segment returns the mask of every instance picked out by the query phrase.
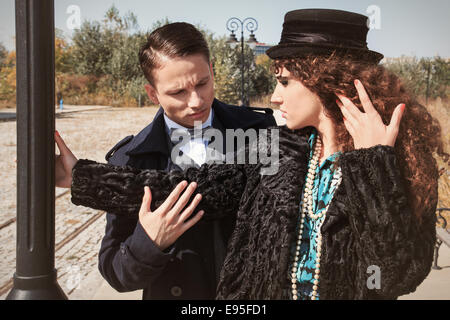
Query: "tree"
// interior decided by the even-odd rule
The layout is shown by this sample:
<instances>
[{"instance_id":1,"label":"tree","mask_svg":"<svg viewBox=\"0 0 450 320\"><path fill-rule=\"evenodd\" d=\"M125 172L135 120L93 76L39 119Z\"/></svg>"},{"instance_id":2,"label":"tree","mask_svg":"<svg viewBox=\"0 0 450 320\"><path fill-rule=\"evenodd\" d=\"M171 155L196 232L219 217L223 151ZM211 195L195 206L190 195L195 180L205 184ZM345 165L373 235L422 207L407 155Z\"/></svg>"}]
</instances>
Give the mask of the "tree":
<instances>
[{"instance_id":1,"label":"tree","mask_svg":"<svg viewBox=\"0 0 450 320\"><path fill-rule=\"evenodd\" d=\"M241 49L240 44L232 48L226 40L226 36L215 40L211 34L208 39L215 76L216 97L228 103L238 104L241 99L242 84ZM266 95L271 92L274 86L274 78L270 69L270 59L260 58L256 60L252 49L246 44L244 44L244 94L247 99Z\"/></svg>"},{"instance_id":2,"label":"tree","mask_svg":"<svg viewBox=\"0 0 450 320\"><path fill-rule=\"evenodd\" d=\"M14 107L16 102L16 55L15 51L10 51L6 56L3 63L3 66L0 71L0 99L10 105L8 106Z\"/></svg>"},{"instance_id":3,"label":"tree","mask_svg":"<svg viewBox=\"0 0 450 320\"><path fill-rule=\"evenodd\" d=\"M256 57L255 62L256 66L255 71L252 76L252 81L254 88L254 96L259 97L272 93L274 89L276 84L276 80L271 69L272 63L271 59L267 55L263 54L265 55L260 55Z\"/></svg>"},{"instance_id":4,"label":"tree","mask_svg":"<svg viewBox=\"0 0 450 320\"><path fill-rule=\"evenodd\" d=\"M140 68L139 61L139 52L140 48L145 41L145 34L135 34L131 36L123 39L122 38L120 44L113 51L110 60L108 73L112 76L114 80L129 81L141 76L142 76L142 72Z\"/></svg>"},{"instance_id":5,"label":"tree","mask_svg":"<svg viewBox=\"0 0 450 320\"><path fill-rule=\"evenodd\" d=\"M153 23L151 29L149 33L150 33L158 28L159 28L170 23L173 23L166 17L163 19L157 20L157 21Z\"/></svg>"},{"instance_id":6,"label":"tree","mask_svg":"<svg viewBox=\"0 0 450 320\"><path fill-rule=\"evenodd\" d=\"M56 28L55 33L55 72L58 74L65 73L69 73L73 72L73 64L72 60L71 55L72 48L68 44L65 39L62 31Z\"/></svg>"},{"instance_id":7,"label":"tree","mask_svg":"<svg viewBox=\"0 0 450 320\"><path fill-rule=\"evenodd\" d=\"M446 99L449 97L450 77L450 59L444 59L438 56L429 60L425 65L430 72L430 76L426 79L429 87L428 94L428 98L438 98Z\"/></svg>"},{"instance_id":8,"label":"tree","mask_svg":"<svg viewBox=\"0 0 450 320\"><path fill-rule=\"evenodd\" d=\"M104 28L120 32L128 32L132 30L138 30L139 26L137 21L137 17L133 13L129 11L121 18L120 13L114 4L106 11L103 22Z\"/></svg>"},{"instance_id":9,"label":"tree","mask_svg":"<svg viewBox=\"0 0 450 320\"><path fill-rule=\"evenodd\" d=\"M130 94L137 102L140 96L145 98L146 94L144 87L146 80L140 67L138 54L141 47L146 40L146 35L142 33L137 33L120 40L123 42L113 50L109 65L109 74L113 82L112 86L121 94Z\"/></svg>"},{"instance_id":10,"label":"tree","mask_svg":"<svg viewBox=\"0 0 450 320\"><path fill-rule=\"evenodd\" d=\"M240 98L240 72L237 67L238 65L236 51L226 42L226 38L222 37L218 39L213 38L212 34L211 34L205 38L209 41L209 45L215 80L215 96L220 100L233 104L237 104Z\"/></svg>"},{"instance_id":11,"label":"tree","mask_svg":"<svg viewBox=\"0 0 450 320\"><path fill-rule=\"evenodd\" d=\"M8 52L4 45L1 42L0 45L0 70L3 67L7 56Z\"/></svg>"},{"instance_id":12,"label":"tree","mask_svg":"<svg viewBox=\"0 0 450 320\"><path fill-rule=\"evenodd\" d=\"M146 96L144 86L146 81L139 64L138 53L145 42L149 32L171 22L166 18L154 22L151 29L146 33L139 31L136 16L132 13L121 15L117 7L113 6L105 13L103 21L85 21L79 30L74 33L71 46L69 46L62 35L57 35L55 43L56 47L55 52L58 90L64 93L66 98L73 96L75 101L95 100L114 105L127 104L134 99L143 101ZM209 45L215 77L216 97L227 102L236 104L240 101L241 91L241 52L240 46L233 48L227 43L225 37L216 38L212 32L198 25L196 27L202 32ZM244 69L246 98L250 98L267 94L273 88L273 77L270 71L270 62L263 60L256 62L252 49L245 44L245 64ZM76 92L93 98L84 98L78 96ZM85 84L82 88L77 85L81 83Z\"/></svg>"},{"instance_id":13,"label":"tree","mask_svg":"<svg viewBox=\"0 0 450 320\"><path fill-rule=\"evenodd\" d=\"M444 99L448 98L450 77L450 68L449 59L444 59L438 56L433 58L429 58L403 57L386 59L384 66L402 79L406 87L416 96L422 96L426 98L440 98Z\"/></svg>"},{"instance_id":14,"label":"tree","mask_svg":"<svg viewBox=\"0 0 450 320\"><path fill-rule=\"evenodd\" d=\"M97 22L93 22L85 21L82 25L80 29L75 31L73 38L73 48L72 55L76 73L87 75L91 75L100 76L105 74L106 67L111 55L111 44L106 41L105 37L102 33L100 24Z\"/></svg>"},{"instance_id":15,"label":"tree","mask_svg":"<svg viewBox=\"0 0 450 320\"><path fill-rule=\"evenodd\" d=\"M111 60L114 56L114 51L123 49L120 47L128 44L127 40L131 31L138 28L136 16L130 12L123 16L120 16L119 11L113 5L106 13L102 23L96 22L85 21L82 25L80 29L75 31L73 38L73 57L77 72L81 74L100 76L111 74Z\"/></svg>"}]
</instances>

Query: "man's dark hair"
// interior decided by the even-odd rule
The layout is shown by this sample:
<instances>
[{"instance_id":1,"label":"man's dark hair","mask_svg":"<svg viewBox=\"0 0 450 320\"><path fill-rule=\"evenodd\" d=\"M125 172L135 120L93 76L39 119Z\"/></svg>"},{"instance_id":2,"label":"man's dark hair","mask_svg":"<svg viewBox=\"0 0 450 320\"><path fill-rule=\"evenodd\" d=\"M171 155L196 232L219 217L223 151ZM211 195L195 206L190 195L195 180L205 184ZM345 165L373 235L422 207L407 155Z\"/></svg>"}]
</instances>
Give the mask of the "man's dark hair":
<instances>
[{"instance_id":1,"label":"man's dark hair","mask_svg":"<svg viewBox=\"0 0 450 320\"><path fill-rule=\"evenodd\" d=\"M174 58L183 57L195 54L203 54L209 64L210 59L209 56L210 55L207 43L201 32L192 25L188 23L180 22L165 25L155 30L148 36L146 44L142 47L139 53L139 58L140 64L146 78L150 84L154 85L154 81L152 71L156 68L160 67L160 56L164 56L168 58Z\"/></svg>"}]
</instances>

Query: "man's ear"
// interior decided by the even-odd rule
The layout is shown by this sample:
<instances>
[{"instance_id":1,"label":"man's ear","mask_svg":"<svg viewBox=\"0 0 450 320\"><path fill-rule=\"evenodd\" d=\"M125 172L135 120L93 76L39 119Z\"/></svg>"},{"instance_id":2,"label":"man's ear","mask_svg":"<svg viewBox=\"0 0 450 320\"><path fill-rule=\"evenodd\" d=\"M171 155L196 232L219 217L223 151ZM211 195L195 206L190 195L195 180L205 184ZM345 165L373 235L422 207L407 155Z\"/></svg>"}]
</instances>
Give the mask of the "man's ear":
<instances>
[{"instance_id":1,"label":"man's ear","mask_svg":"<svg viewBox=\"0 0 450 320\"><path fill-rule=\"evenodd\" d=\"M145 84L145 89L149 98L154 104L158 105L160 104L156 94L156 89L150 84Z\"/></svg>"}]
</instances>

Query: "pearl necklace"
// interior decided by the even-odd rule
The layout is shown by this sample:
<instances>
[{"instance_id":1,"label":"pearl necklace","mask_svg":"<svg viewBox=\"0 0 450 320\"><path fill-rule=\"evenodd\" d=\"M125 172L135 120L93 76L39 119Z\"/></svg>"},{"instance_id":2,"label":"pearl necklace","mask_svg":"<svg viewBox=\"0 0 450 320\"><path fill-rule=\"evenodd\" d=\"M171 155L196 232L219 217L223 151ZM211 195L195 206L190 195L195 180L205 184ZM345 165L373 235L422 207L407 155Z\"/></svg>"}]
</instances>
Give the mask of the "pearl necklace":
<instances>
[{"instance_id":1,"label":"pearl necklace","mask_svg":"<svg viewBox=\"0 0 450 320\"><path fill-rule=\"evenodd\" d=\"M292 269L291 278L292 276L292 295L294 300L298 300L297 281L297 274L302 236L306 215L307 214L313 221L324 217L328 209L331 200L323 211L318 214L314 214L313 207L313 198L312 194L316 170L319 163L319 158L321 153L322 145L321 140L317 137L315 142L315 146L313 155L309 165L307 177L305 185L304 197L297 241L296 252ZM322 226L324 219L320 223L316 239L317 247L315 271L313 285L313 291L311 296L311 300L316 300L320 275L320 265L322 242L321 226ZM340 168L338 168L333 177L332 184L339 184L342 176Z\"/></svg>"}]
</instances>

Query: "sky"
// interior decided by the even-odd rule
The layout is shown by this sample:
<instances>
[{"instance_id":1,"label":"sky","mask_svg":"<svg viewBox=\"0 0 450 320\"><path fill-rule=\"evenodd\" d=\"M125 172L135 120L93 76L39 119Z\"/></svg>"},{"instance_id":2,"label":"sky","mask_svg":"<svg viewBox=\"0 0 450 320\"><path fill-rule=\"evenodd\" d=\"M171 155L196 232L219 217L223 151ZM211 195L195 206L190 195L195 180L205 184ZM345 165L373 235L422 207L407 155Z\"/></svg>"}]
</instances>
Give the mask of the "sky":
<instances>
[{"instance_id":1,"label":"sky","mask_svg":"<svg viewBox=\"0 0 450 320\"><path fill-rule=\"evenodd\" d=\"M291 10L309 8L326 8L352 11L371 17L373 26L368 35L368 45L370 49L383 53L387 57L398 57L402 55L424 57L438 56L450 58L450 0L307 0L181 0L55 0L55 26L63 31L69 39L73 31L67 27L74 24L76 13L70 9L79 10L80 21L102 19L107 9L114 4L122 15L130 11L136 15L141 30L149 30L155 21L167 18L171 21L184 21L204 27L218 36L229 35L226 25L227 20L233 16L243 20L248 17L252 17L258 21L258 28L255 33L257 41L273 45L279 42L285 13ZM15 23L14 0L0 0L0 41L10 50L15 48Z\"/></svg>"}]
</instances>

